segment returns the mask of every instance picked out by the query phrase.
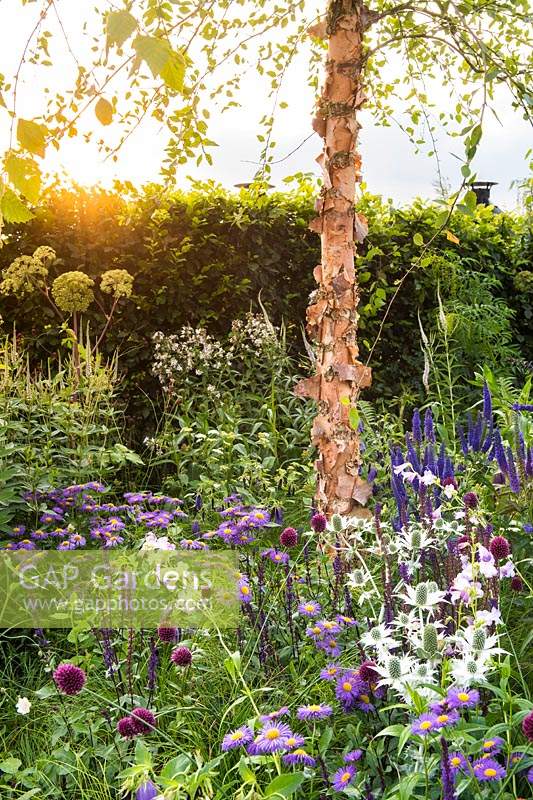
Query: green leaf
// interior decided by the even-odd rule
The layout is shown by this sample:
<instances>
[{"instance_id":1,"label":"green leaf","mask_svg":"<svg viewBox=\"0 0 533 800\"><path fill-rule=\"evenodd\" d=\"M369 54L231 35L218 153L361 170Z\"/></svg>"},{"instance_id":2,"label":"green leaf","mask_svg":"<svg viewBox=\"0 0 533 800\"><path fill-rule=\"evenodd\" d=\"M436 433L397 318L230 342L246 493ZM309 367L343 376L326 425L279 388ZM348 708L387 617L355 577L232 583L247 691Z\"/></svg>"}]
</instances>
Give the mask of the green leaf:
<instances>
[{"instance_id":1,"label":"green leaf","mask_svg":"<svg viewBox=\"0 0 533 800\"><path fill-rule=\"evenodd\" d=\"M22 148L32 153L41 157L45 156L47 129L42 125L31 120L19 119L17 125L17 138Z\"/></svg>"},{"instance_id":2,"label":"green leaf","mask_svg":"<svg viewBox=\"0 0 533 800\"><path fill-rule=\"evenodd\" d=\"M360 416L358 411L355 407L351 407L349 411L349 422L352 429L356 430L360 420Z\"/></svg>"},{"instance_id":3,"label":"green leaf","mask_svg":"<svg viewBox=\"0 0 533 800\"><path fill-rule=\"evenodd\" d=\"M141 765L149 767L153 764L151 753L146 746L142 739L138 739L136 743L135 752L135 761L137 765Z\"/></svg>"},{"instance_id":4,"label":"green leaf","mask_svg":"<svg viewBox=\"0 0 533 800\"><path fill-rule=\"evenodd\" d=\"M415 233L413 237L413 241L415 245L419 246L423 246L424 242L422 235L419 233Z\"/></svg>"},{"instance_id":5,"label":"green leaf","mask_svg":"<svg viewBox=\"0 0 533 800\"><path fill-rule=\"evenodd\" d=\"M190 768L191 762L189 758L186 755L182 754L170 760L165 766L161 772L161 777L170 780L174 779L180 775L186 774Z\"/></svg>"},{"instance_id":6,"label":"green leaf","mask_svg":"<svg viewBox=\"0 0 533 800\"><path fill-rule=\"evenodd\" d=\"M470 212L474 212L476 208L477 204L477 197L475 193L470 189L465 195L463 199L467 207Z\"/></svg>"},{"instance_id":7,"label":"green leaf","mask_svg":"<svg viewBox=\"0 0 533 800\"><path fill-rule=\"evenodd\" d=\"M17 773L22 763L18 758L10 757L0 763L0 770L5 773L13 775Z\"/></svg>"},{"instance_id":8,"label":"green leaf","mask_svg":"<svg viewBox=\"0 0 533 800\"><path fill-rule=\"evenodd\" d=\"M265 793L265 797L277 797L286 798L293 794L300 786L303 782L305 778L303 773L295 772L296 773L282 774L275 778L266 788Z\"/></svg>"},{"instance_id":9,"label":"green leaf","mask_svg":"<svg viewBox=\"0 0 533 800\"><path fill-rule=\"evenodd\" d=\"M111 124L113 116L114 110L112 105L109 101L102 97L100 97L95 106L95 112L96 116L102 125L107 125Z\"/></svg>"},{"instance_id":10,"label":"green leaf","mask_svg":"<svg viewBox=\"0 0 533 800\"><path fill-rule=\"evenodd\" d=\"M333 729L330 727L326 727L323 732L319 740L318 746L320 754L324 754L327 750L331 741L333 734Z\"/></svg>"},{"instance_id":11,"label":"green leaf","mask_svg":"<svg viewBox=\"0 0 533 800\"><path fill-rule=\"evenodd\" d=\"M13 190L6 188L0 202L0 212L5 221L9 223L13 223L26 222L33 218L34 215L20 199Z\"/></svg>"},{"instance_id":12,"label":"green leaf","mask_svg":"<svg viewBox=\"0 0 533 800\"><path fill-rule=\"evenodd\" d=\"M57 696L57 687L48 684L35 691L35 695L41 699L45 699L52 696L52 695Z\"/></svg>"},{"instance_id":13,"label":"green leaf","mask_svg":"<svg viewBox=\"0 0 533 800\"><path fill-rule=\"evenodd\" d=\"M183 54L173 49L167 41L152 36L137 36L134 41L133 46L140 58L146 62L154 77L160 76L169 88L178 91L182 91L185 68L185 60Z\"/></svg>"},{"instance_id":14,"label":"green leaf","mask_svg":"<svg viewBox=\"0 0 533 800\"><path fill-rule=\"evenodd\" d=\"M31 158L15 154L13 151L9 151L5 159L5 168L9 178L14 187L31 202L34 203L38 201L41 185L41 173L38 164Z\"/></svg>"},{"instance_id":15,"label":"green leaf","mask_svg":"<svg viewBox=\"0 0 533 800\"><path fill-rule=\"evenodd\" d=\"M134 16L125 10L110 12L107 17L106 32L108 47L116 45L120 48L137 27L137 22Z\"/></svg>"},{"instance_id":16,"label":"green leaf","mask_svg":"<svg viewBox=\"0 0 533 800\"><path fill-rule=\"evenodd\" d=\"M377 733L376 736L385 736L400 737L404 729L404 726L400 724L395 724L384 729Z\"/></svg>"}]
</instances>

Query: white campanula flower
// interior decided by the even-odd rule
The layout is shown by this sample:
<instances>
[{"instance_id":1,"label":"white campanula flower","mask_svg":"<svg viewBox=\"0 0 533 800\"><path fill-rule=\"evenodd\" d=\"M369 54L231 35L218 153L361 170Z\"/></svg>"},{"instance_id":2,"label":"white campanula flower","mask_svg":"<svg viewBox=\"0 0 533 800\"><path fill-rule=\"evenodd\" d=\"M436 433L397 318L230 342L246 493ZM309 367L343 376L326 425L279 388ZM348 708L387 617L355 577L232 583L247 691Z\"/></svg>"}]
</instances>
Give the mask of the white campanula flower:
<instances>
[{"instance_id":1,"label":"white campanula flower","mask_svg":"<svg viewBox=\"0 0 533 800\"><path fill-rule=\"evenodd\" d=\"M168 536L157 537L153 532L149 532L144 539L141 547L141 551L166 550L176 550L176 545L169 541Z\"/></svg>"},{"instance_id":2,"label":"white campanula flower","mask_svg":"<svg viewBox=\"0 0 533 800\"><path fill-rule=\"evenodd\" d=\"M499 578L511 578L515 576L516 572L514 564L511 559L505 563L499 570Z\"/></svg>"},{"instance_id":3,"label":"white campanula flower","mask_svg":"<svg viewBox=\"0 0 533 800\"><path fill-rule=\"evenodd\" d=\"M16 710L18 714L25 715L29 714L31 707L31 703L27 697L18 697L16 705Z\"/></svg>"},{"instance_id":4,"label":"white campanula flower","mask_svg":"<svg viewBox=\"0 0 533 800\"><path fill-rule=\"evenodd\" d=\"M486 610L478 611L475 616L474 621L475 624L483 624L489 626L493 624L495 625L499 625L503 624L503 620L499 608L495 607L490 610L491 611Z\"/></svg>"}]
</instances>

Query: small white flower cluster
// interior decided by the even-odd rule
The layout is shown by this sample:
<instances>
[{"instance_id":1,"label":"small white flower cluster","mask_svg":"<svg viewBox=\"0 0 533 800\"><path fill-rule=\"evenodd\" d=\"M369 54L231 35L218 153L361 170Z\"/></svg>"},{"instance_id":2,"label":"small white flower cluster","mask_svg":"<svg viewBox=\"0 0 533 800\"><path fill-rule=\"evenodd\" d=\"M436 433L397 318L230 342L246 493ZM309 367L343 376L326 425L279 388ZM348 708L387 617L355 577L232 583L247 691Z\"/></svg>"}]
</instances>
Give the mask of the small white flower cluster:
<instances>
[{"instance_id":1,"label":"small white flower cluster","mask_svg":"<svg viewBox=\"0 0 533 800\"><path fill-rule=\"evenodd\" d=\"M249 312L246 316L244 320L233 320L231 330L229 336L229 340L234 357L237 355L243 356L247 353L253 354L262 353L267 353L279 350L279 343L276 329L266 317Z\"/></svg>"},{"instance_id":2,"label":"small white flower cluster","mask_svg":"<svg viewBox=\"0 0 533 800\"><path fill-rule=\"evenodd\" d=\"M195 328L185 324L177 334L165 336L160 330L153 335L154 349L154 363L152 369L153 374L158 378L165 391L175 391L179 383L185 380L190 376L206 377L214 372L220 371L226 365L227 355L221 343L213 337L202 327Z\"/></svg>"}]
</instances>

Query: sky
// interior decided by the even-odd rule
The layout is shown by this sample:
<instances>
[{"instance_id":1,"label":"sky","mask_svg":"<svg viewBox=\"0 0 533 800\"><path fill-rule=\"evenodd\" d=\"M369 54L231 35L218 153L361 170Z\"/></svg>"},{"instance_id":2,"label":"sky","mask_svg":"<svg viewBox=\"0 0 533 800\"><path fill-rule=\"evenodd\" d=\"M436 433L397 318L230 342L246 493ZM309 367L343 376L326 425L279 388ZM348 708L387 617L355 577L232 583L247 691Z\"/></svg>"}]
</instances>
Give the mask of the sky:
<instances>
[{"instance_id":1,"label":"sky","mask_svg":"<svg viewBox=\"0 0 533 800\"><path fill-rule=\"evenodd\" d=\"M436 196L437 171L434 158L415 153L412 145L396 125L386 128L376 127L368 113L363 112L361 118L363 126L359 140L363 163L364 179L368 189L400 204L408 202L417 196L430 199ZM105 160L94 143L87 144L80 138L63 141L59 152L46 154L45 168L85 185L101 184L109 187L115 178L128 180L137 185L157 179L167 133L154 121L148 120L120 151L118 161ZM258 86L257 77L251 73L243 84L243 109L215 116L208 135L220 145L213 150L214 166L185 165L178 177L178 185L187 187L187 175L199 180L212 179L228 187L252 179L259 156L258 121L264 110L264 89ZM497 181L492 197L501 208L511 209L517 205L517 191L510 186L512 181L527 176L526 150L531 146L530 126L510 109L503 94L498 99L499 122L489 113L484 128L484 135L474 166L478 179ZM274 166L271 181L278 188L283 188L283 177L298 172L320 172L314 160L320 151L321 141L315 134L288 158L283 158L309 137L314 97L306 82L306 60L302 56L293 66L283 90L288 106L277 118L274 138L277 143L276 158L285 160ZM0 0L0 72L7 76L14 74L25 41L37 18L41 2L21 6L20 0ZM66 85L75 65L58 37L57 51L52 50L53 67L38 70L30 65L24 66L21 76L17 112L28 119L37 116L42 105L43 72L47 85ZM80 31L80 20L91 15L92 0L55 0L74 51L86 52L87 42ZM462 156L461 143L443 136L439 137L438 148L442 173L453 189L459 185L461 161L453 155ZM7 148L9 140L9 115L0 109L0 152ZM444 86L436 95L443 104L450 102ZM113 137L112 126L102 132ZM56 30L51 19L50 29ZM94 128L94 118L88 118Z\"/></svg>"}]
</instances>

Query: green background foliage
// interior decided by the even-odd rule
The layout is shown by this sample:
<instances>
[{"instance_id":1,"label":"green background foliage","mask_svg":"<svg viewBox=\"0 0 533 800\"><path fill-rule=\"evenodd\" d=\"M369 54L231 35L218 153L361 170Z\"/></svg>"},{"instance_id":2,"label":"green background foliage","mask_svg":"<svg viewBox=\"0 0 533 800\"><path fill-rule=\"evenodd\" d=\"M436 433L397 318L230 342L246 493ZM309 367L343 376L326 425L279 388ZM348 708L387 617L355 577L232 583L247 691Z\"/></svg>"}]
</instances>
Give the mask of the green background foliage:
<instances>
[{"instance_id":1,"label":"green background foliage","mask_svg":"<svg viewBox=\"0 0 533 800\"><path fill-rule=\"evenodd\" d=\"M301 331L309 293L315 288L312 272L320 258L318 237L306 228L313 215L313 192L310 186L289 193L231 192L214 185L199 185L189 192L168 192L153 184L138 192L128 185L116 187L116 192L52 187L30 223L9 226L7 243L0 252L0 267L4 270L17 255L31 253L39 245L49 245L57 252L58 261L51 269L52 276L77 268L94 277L109 269L125 268L135 276L133 299L121 307L103 347L108 355L119 350L123 392L131 413L147 420L151 412L146 396L157 397L157 383L151 375L153 332L175 333L184 323L205 325L215 335L227 333L232 320L263 304L275 324L285 320L292 354L305 353ZM361 292L360 347L366 360L382 326L381 336L370 359L375 381L365 396L401 406L420 401L424 360L420 342L418 313L426 335L437 329L439 293L447 317L459 378L467 382L482 361L498 370L499 364L520 377L527 373L533 342L531 331L531 231L527 217L479 207L468 215L455 213L448 226L454 237L439 233L421 259L421 241L428 243L438 229L440 206L419 202L400 210L374 196L366 195L360 208L369 218L370 235L359 249L358 263ZM0 310L7 328L14 323L35 357L53 357L63 335L46 305L35 295L21 302L2 296ZM390 313L382 323L385 311L401 280L417 258L418 262L401 284ZM87 319L95 329L103 326L97 309Z\"/></svg>"}]
</instances>

